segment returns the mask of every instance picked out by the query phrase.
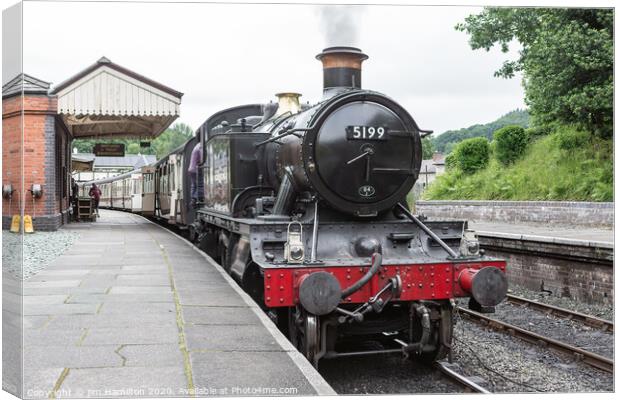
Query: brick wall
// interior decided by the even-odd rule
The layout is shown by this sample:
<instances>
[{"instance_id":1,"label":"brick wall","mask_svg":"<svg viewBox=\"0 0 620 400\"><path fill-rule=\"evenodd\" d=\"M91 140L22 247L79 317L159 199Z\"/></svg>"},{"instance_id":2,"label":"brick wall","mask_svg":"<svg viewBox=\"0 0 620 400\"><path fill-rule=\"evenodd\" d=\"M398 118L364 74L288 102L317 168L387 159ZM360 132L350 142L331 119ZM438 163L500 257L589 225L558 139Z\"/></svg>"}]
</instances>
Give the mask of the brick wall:
<instances>
[{"instance_id":1,"label":"brick wall","mask_svg":"<svg viewBox=\"0 0 620 400\"><path fill-rule=\"evenodd\" d=\"M553 296L565 297L589 303L613 304L614 299L613 262L613 245L604 243L592 243L567 240L563 243L514 238L507 234L503 237L488 235L479 235L481 247L485 249L487 255L505 259L507 263L507 275L510 284L516 284L535 291L548 290Z\"/></svg>"},{"instance_id":2,"label":"brick wall","mask_svg":"<svg viewBox=\"0 0 620 400\"><path fill-rule=\"evenodd\" d=\"M2 170L2 179L3 185L11 184L15 191L10 202L8 199L2 199L3 215L19 214L19 201L21 193L22 161L22 124L23 118L21 114L21 103L22 99L19 95L7 99L3 99L2 106L3 109L2 154L3 165Z\"/></svg>"},{"instance_id":3,"label":"brick wall","mask_svg":"<svg viewBox=\"0 0 620 400\"><path fill-rule=\"evenodd\" d=\"M542 201L458 201L417 201L416 206L416 212L431 218L454 219L463 219L473 221L479 221L566 225L571 225L598 227L613 227L614 217L614 203Z\"/></svg>"},{"instance_id":4,"label":"brick wall","mask_svg":"<svg viewBox=\"0 0 620 400\"><path fill-rule=\"evenodd\" d=\"M19 214L19 202L23 202L22 207L25 214L33 216L34 228L40 230L56 230L66 219L69 199L60 197L63 188L57 185L57 175L63 173L62 165L66 167L64 173L70 174L69 161L67 155L70 139L65 131L59 128L56 117L57 105L55 96L28 95L22 96L18 95L3 99L3 184L11 183L16 191L13 196L10 209L8 199L3 199L3 228L7 227L11 215ZM43 197L33 200L30 189L34 183L43 185ZM23 175L23 189L20 181ZM62 141L57 148L57 140ZM61 182L68 182L65 177ZM62 151L57 155L59 147ZM23 130L23 146L22 143L22 128Z\"/></svg>"}]
</instances>

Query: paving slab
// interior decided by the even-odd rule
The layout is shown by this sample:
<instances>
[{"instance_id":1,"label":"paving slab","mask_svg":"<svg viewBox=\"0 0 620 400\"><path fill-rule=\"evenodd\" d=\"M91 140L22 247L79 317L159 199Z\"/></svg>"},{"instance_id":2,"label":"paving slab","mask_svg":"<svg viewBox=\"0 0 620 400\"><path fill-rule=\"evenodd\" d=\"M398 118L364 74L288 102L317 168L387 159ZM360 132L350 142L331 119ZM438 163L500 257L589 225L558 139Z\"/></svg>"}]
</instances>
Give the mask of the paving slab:
<instances>
[{"instance_id":1,"label":"paving slab","mask_svg":"<svg viewBox=\"0 0 620 400\"><path fill-rule=\"evenodd\" d=\"M470 222L469 227L477 231L493 233L513 233L523 235L528 235L552 238L558 238L589 241L594 242L614 243L614 235L612 229L575 227L566 227L549 225L533 224L523 224L503 222Z\"/></svg>"},{"instance_id":2,"label":"paving slab","mask_svg":"<svg viewBox=\"0 0 620 400\"><path fill-rule=\"evenodd\" d=\"M64 280L46 281L37 281L32 278L29 280L24 282L23 287L25 289L31 288L35 289L42 288L61 288L76 287L80 285L81 281L76 279L67 280L66 277Z\"/></svg>"},{"instance_id":3,"label":"paving slab","mask_svg":"<svg viewBox=\"0 0 620 400\"><path fill-rule=\"evenodd\" d=\"M224 306L243 307L245 304L244 300L238 297L234 296L234 291L227 289L219 289L206 292L197 292L179 293L179 298L181 306Z\"/></svg>"},{"instance_id":4,"label":"paving slab","mask_svg":"<svg viewBox=\"0 0 620 400\"><path fill-rule=\"evenodd\" d=\"M118 328L141 327L145 329L149 329L153 326L158 327L170 326L176 328L177 326L176 320L174 320L164 313L160 312L154 313L135 313L126 315L121 313L102 313L89 315L85 314L77 315L39 316L24 317L26 325L26 319L33 318L43 318L43 320L33 320L34 327L41 327L45 324L46 328L51 329L65 329L69 330L73 329L90 328Z\"/></svg>"},{"instance_id":5,"label":"paving slab","mask_svg":"<svg viewBox=\"0 0 620 400\"><path fill-rule=\"evenodd\" d=\"M23 396L30 399L35 398L49 398L52 393L55 384L63 372L64 368L55 368L33 367L24 370L23 380L24 388Z\"/></svg>"},{"instance_id":6,"label":"paving slab","mask_svg":"<svg viewBox=\"0 0 620 400\"><path fill-rule=\"evenodd\" d=\"M67 301L67 303L131 303L138 302L147 303L151 302L156 303L162 303L173 302L173 297L171 292L166 293L120 293L98 294L80 294L72 295Z\"/></svg>"},{"instance_id":7,"label":"paving slab","mask_svg":"<svg viewBox=\"0 0 620 400\"><path fill-rule=\"evenodd\" d=\"M91 398L96 397L100 398L139 397L164 397L187 396L189 391L187 378L181 365L160 367L156 366L136 367L92 368L70 369L62 384L59 398Z\"/></svg>"},{"instance_id":8,"label":"paving slab","mask_svg":"<svg viewBox=\"0 0 620 400\"><path fill-rule=\"evenodd\" d=\"M24 365L36 365L40 368L56 367L59 368L91 368L121 366L123 365L123 357L116 352L119 348L119 345L95 346L42 346L30 346L25 349L24 354ZM50 354L55 354L51 358Z\"/></svg>"},{"instance_id":9,"label":"paving slab","mask_svg":"<svg viewBox=\"0 0 620 400\"><path fill-rule=\"evenodd\" d=\"M118 327L96 328L87 329L87 332L81 343L84 345L93 345L116 344L120 345L127 344L177 344L179 341L178 331L176 326L169 325L163 326L152 326L147 329L143 327L138 327L134 325L133 327L123 327L122 329Z\"/></svg>"},{"instance_id":10,"label":"paving slab","mask_svg":"<svg viewBox=\"0 0 620 400\"><path fill-rule=\"evenodd\" d=\"M103 287L45 287L35 288L37 287L25 288L23 290L23 296L44 295L55 295L64 294L68 295L81 294L102 294L106 293L109 289L109 287L101 286Z\"/></svg>"},{"instance_id":11,"label":"paving slab","mask_svg":"<svg viewBox=\"0 0 620 400\"><path fill-rule=\"evenodd\" d=\"M23 307L23 315L56 315L79 314L95 314L98 310L100 304L55 304L53 305L28 305Z\"/></svg>"},{"instance_id":12,"label":"paving slab","mask_svg":"<svg viewBox=\"0 0 620 400\"><path fill-rule=\"evenodd\" d=\"M190 352L199 350L210 351L281 351L282 349L280 345L269 332L265 331L262 325L195 325L191 326L187 325L185 329L188 348Z\"/></svg>"},{"instance_id":13,"label":"paving slab","mask_svg":"<svg viewBox=\"0 0 620 400\"><path fill-rule=\"evenodd\" d=\"M223 307L219 306L213 307L208 307L199 306L195 307L184 307L183 312L183 319L186 324L201 325L260 325L261 322L252 309L245 307Z\"/></svg>"},{"instance_id":14,"label":"paving slab","mask_svg":"<svg viewBox=\"0 0 620 400\"><path fill-rule=\"evenodd\" d=\"M29 398L47 398L54 394L57 398L112 397L167 397L196 395L275 396L334 394L332 389L284 337L260 309L219 266L185 240L139 216L102 209L102 218L95 223L71 224L61 229L74 229L80 232L80 240L44 270L10 291L2 313L8 318L5 332L17 337L24 326L24 367L28 372L25 396ZM275 391L265 393L265 386ZM23 306L24 317L19 314Z\"/></svg>"},{"instance_id":15,"label":"paving slab","mask_svg":"<svg viewBox=\"0 0 620 400\"><path fill-rule=\"evenodd\" d=\"M57 304L61 304L65 303L69 296L65 294L59 294L57 295L37 295L23 296L22 301L24 305L40 305Z\"/></svg>"},{"instance_id":16,"label":"paving slab","mask_svg":"<svg viewBox=\"0 0 620 400\"><path fill-rule=\"evenodd\" d=\"M183 365L184 361L183 354L178 344L146 344L142 345L125 345L120 348L118 352L123 358L125 366L149 366L153 365L164 366L174 366Z\"/></svg>"},{"instance_id":17,"label":"paving slab","mask_svg":"<svg viewBox=\"0 0 620 400\"><path fill-rule=\"evenodd\" d=\"M108 292L108 293L113 294L148 294L169 295L173 292L170 287L162 286L112 286Z\"/></svg>"},{"instance_id":18,"label":"paving slab","mask_svg":"<svg viewBox=\"0 0 620 400\"><path fill-rule=\"evenodd\" d=\"M87 331L79 328L70 330L66 329L55 330L53 329L46 329L30 329L24 331L24 342L26 347L31 346L63 346L78 345ZM56 356L57 355L53 355L52 358Z\"/></svg>"},{"instance_id":19,"label":"paving slab","mask_svg":"<svg viewBox=\"0 0 620 400\"><path fill-rule=\"evenodd\" d=\"M99 311L99 314L118 314L135 315L140 313L145 314L153 313L162 315L163 314L171 314L176 316L176 307L174 303L167 302L165 303L153 303L134 302L130 303L103 303Z\"/></svg>"},{"instance_id":20,"label":"paving slab","mask_svg":"<svg viewBox=\"0 0 620 400\"><path fill-rule=\"evenodd\" d=\"M313 393L313 389L304 375L298 370L283 371L280 366L288 364L289 356L283 352L206 352L202 353L192 352L191 357L192 369L197 377L194 381L195 388L213 388L223 395L242 397L254 395L270 396L285 395L293 396L301 394ZM234 366L239 364L253 365L253 368L243 371L243 379Z\"/></svg>"}]
</instances>

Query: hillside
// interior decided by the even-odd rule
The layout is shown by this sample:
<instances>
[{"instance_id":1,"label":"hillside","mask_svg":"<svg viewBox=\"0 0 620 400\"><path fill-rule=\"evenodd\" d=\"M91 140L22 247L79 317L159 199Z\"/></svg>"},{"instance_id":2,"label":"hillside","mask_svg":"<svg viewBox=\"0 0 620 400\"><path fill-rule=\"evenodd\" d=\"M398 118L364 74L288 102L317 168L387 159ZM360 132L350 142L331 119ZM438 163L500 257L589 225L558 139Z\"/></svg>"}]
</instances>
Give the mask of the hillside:
<instances>
[{"instance_id":1,"label":"hillside","mask_svg":"<svg viewBox=\"0 0 620 400\"><path fill-rule=\"evenodd\" d=\"M424 194L424 198L430 200L534 200L583 201L613 201L613 140L598 138L587 132L582 132L570 127L562 127L552 134L532 139L521 159L508 166L503 166L492 156L487 167L470 175L458 170L450 170L436 179Z\"/></svg>"},{"instance_id":2,"label":"hillside","mask_svg":"<svg viewBox=\"0 0 620 400\"><path fill-rule=\"evenodd\" d=\"M492 133L498 129L508 125L518 125L526 128L529 126L530 118L528 112L524 110L517 109L506 114L494 121L486 124L478 124L457 130L449 130L431 139L435 150L444 153L449 153L455 144L469 138L483 136L490 140L492 139Z\"/></svg>"}]
</instances>

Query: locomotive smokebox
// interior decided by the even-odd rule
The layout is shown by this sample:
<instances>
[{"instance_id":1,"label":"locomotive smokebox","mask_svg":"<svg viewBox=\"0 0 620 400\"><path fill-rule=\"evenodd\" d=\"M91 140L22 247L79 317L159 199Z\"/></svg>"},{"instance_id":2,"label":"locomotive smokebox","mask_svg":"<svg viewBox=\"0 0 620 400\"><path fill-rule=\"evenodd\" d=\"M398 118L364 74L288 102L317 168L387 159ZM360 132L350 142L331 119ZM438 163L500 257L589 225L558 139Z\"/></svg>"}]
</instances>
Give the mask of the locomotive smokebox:
<instances>
[{"instance_id":1,"label":"locomotive smokebox","mask_svg":"<svg viewBox=\"0 0 620 400\"><path fill-rule=\"evenodd\" d=\"M337 88L361 88L361 63L369 57L358 48L342 46L336 46L323 49L325 50L315 57L323 63L323 84L324 92Z\"/></svg>"}]
</instances>

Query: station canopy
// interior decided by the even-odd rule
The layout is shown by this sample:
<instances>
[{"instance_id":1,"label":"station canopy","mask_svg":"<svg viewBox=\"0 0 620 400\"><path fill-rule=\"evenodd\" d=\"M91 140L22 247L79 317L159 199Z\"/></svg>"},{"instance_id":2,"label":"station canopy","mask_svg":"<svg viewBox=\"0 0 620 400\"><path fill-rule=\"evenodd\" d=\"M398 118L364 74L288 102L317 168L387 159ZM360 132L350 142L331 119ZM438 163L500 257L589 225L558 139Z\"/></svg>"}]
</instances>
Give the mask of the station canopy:
<instances>
[{"instance_id":1,"label":"station canopy","mask_svg":"<svg viewBox=\"0 0 620 400\"><path fill-rule=\"evenodd\" d=\"M155 138L167 128L179 115L180 105L183 94L112 62L103 56L94 64L58 85L52 92L58 99L58 112L74 138L111 137L142 138Z\"/></svg>"}]
</instances>

